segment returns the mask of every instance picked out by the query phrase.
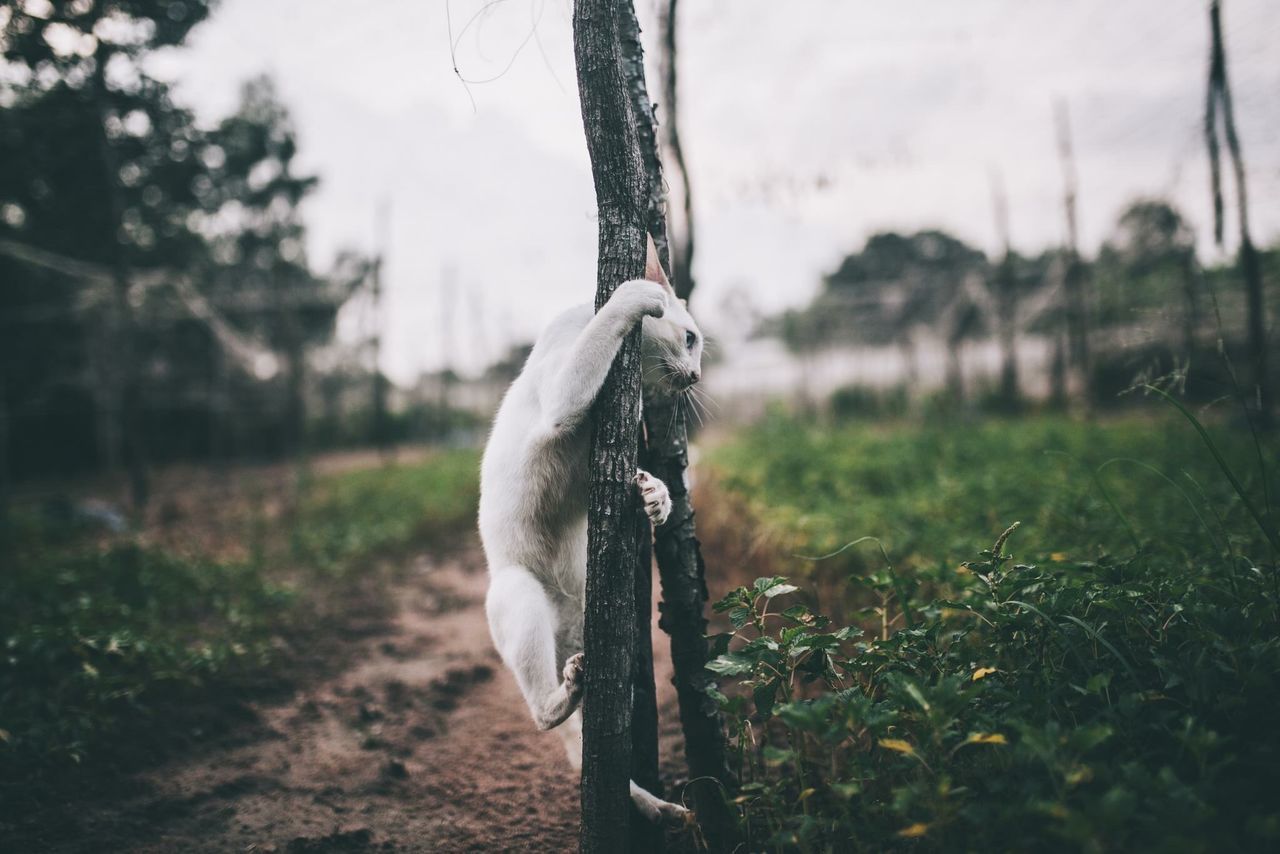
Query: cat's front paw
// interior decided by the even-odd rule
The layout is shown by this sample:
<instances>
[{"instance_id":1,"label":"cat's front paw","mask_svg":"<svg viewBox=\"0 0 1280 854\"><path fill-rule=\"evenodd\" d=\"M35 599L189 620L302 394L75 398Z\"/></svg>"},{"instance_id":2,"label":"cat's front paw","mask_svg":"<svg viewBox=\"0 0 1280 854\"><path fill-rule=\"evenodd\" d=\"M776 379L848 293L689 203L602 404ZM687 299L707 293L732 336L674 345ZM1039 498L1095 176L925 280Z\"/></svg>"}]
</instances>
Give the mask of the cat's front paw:
<instances>
[{"instance_id":1,"label":"cat's front paw","mask_svg":"<svg viewBox=\"0 0 1280 854\"><path fill-rule=\"evenodd\" d=\"M667 488L663 482L644 470L638 469L635 478L644 506L647 515L654 526L660 526L666 522L672 509L672 502Z\"/></svg>"},{"instance_id":2,"label":"cat's front paw","mask_svg":"<svg viewBox=\"0 0 1280 854\"><path fill-rule=\"evenodd\" d=\"M668 293L664 287L654 282L643 280L632 280L623 283L615 290L609 301L618 305L627 317L633 321L638 320L646 316L662 317L666 310Z\"/></svg>"},{"instance_id":3,"label":"cat's front paw","mask_svg":"<svg viewBox=\"0 0 1280 854\"><path fill-rule=\"evenodd\" d=\"M584 653L577 653L566 660L562 673L564 689L571 702L575 701L580 698L583 690Z\"/></svg>"}]
</instances>

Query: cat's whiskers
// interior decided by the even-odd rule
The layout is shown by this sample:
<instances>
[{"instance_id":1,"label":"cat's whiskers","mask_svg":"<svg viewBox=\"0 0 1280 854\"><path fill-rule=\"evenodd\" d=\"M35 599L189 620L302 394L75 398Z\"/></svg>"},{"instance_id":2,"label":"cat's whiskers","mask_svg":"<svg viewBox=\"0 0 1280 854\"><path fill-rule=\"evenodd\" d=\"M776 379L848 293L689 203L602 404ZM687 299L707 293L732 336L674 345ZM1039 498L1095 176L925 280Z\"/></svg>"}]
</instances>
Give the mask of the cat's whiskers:
<instances>
[{"instance_id":1,"label":"cat's whiskers","mask_svg":"<svg viewBox=\"0 0 1280 854\"><path fill-rule=\"evenodd\" d=\"M690 392L691 387L682 390L681 399L688 405L689 409L697 420L700 427L704 426L703 415L699 410L699 405L697 400Z\"/></svg>"},{"instance_id":2,"label":"cat's whiskers","mask_svg":"<svg viewBox=\"0 0 1280 854\"><path fill-rule=\"evenodd\" d=\"M690 390L704 406L711 406L718 410L721 408L719 402L714 399L710 392L705 389L698 386L691 386Z\"/></svg>"}]
</instances>

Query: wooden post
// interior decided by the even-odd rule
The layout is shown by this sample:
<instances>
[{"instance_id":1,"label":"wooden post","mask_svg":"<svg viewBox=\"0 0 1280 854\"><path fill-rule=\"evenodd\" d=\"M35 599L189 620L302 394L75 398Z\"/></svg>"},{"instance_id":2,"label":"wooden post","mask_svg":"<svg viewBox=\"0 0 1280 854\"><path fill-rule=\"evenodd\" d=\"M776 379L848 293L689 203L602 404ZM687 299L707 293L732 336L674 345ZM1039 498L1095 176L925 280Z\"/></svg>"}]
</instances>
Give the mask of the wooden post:
<instances>
[{"instance_id":1,"label":"wooden post","mask_svg":"<svg viewBox=\"0 0 1280 854\"><path fill-rule=\"evenodd\" d=\"M584 633L585 665L581 851L612 854L628 849L630 836L631 700L635 635L635 574L638 498L632 481L636 470L640 408L640 325L625 338L594 406L590 461L591 477L588 511L588 558ZM632 13L630 0L576 0L573 20L575 56L582 114L597 200L599 231L596 307L599 311L620 282L644 276L646 180L622 59L619 18Z\"/></svg>"}]
</instances>

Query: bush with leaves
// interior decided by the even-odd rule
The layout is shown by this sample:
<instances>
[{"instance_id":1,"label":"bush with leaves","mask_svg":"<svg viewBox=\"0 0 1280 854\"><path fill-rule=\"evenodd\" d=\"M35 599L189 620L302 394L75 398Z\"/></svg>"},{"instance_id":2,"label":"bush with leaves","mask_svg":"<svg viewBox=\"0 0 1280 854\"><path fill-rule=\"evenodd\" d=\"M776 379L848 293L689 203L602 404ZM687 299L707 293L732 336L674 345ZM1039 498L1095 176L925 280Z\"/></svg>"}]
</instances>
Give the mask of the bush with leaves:
<instances>
[{"instance_id":1,"label":"bush with leaves","mask_svg":"<svg viewBox=\"0 0 1280 854\"><path fill-rule=\"evenodd\" d=\"M1274 850L1280 843L1280 737L1274 724L1280 704L1280 588L1270 511L1256 508L1243 492L1237 498L1259 513L1229 513L1241 525L1216 537L1204 524L1199 553L1191 555L1191 536L1179 530L1177 550L1135 535L1133 548L1076 560L1056 551L1037 564L1014 562L1007 550L1019 539L1011 526L979 557L945 573L904 579L886 559L880 571L852 570L846 592L863 624L839 627L798 601L806 592L779 576L732 590L717 605L732 630L713 637L716 671L742 785L736 796L748 850L846 851L921 848L936 850ZM1213 447L1234 488L1242 485Z\"/></svg>"}]
</instances>

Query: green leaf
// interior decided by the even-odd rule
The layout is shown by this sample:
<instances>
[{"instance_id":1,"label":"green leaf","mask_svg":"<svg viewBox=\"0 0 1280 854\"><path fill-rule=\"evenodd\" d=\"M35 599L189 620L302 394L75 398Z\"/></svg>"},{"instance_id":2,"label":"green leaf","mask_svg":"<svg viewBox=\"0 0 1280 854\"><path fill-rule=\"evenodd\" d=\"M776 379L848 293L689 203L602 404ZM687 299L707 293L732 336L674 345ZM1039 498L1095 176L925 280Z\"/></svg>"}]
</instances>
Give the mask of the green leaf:
<instances>
[{"instance_id":1,"label":"green leaf","mask_svg":"<svg viewBox=\"0 0 1280 854\"><path fill-rule=\"evenodd\" d=\"M755 662L751 659L736 653L729 653L718 657L705 665L707 669L719 674L729 676L747 674L752 672Z\"/></svg>"},{"instance_id":2,"label":"green leaf","mask_svg":"<svg viewBox=\"0 0 1280 854\"><path fill-rule=\"evenodd\" d=\"M753 689L753 700L759 714L766 719L772 716L780 683L779 679L775 678Z\"/></svg>"},{"instance_id":3,"label":"green leaf","mask_svg":"<svg viewBox=\"0 0 1280 854\"><path fill-rule=\"evenodd\" d=\"M787 578L780 576L774 576L772 577L765 577L757 578L753 584L753 588L756 593L764 593L769 589L778 585L784 584Z\"/></svg>"}]
</instances>

